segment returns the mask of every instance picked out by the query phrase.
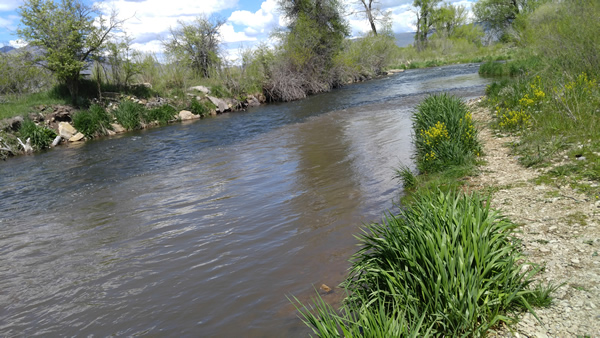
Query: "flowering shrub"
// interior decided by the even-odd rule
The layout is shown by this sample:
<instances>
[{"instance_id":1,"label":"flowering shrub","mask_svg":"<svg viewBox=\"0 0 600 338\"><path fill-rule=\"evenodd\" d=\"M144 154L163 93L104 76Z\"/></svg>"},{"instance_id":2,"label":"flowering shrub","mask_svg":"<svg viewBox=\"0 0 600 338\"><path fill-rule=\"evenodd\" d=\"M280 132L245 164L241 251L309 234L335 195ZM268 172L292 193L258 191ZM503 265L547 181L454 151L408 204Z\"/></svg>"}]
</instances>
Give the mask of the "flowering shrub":
<instances>
[{"instance_id":1,"label":"flowering shrub","mask_svg":"<svg viewBox=\"0 0 600 338\"><path fill-rule=\"evenodd\" d=\"M413 118L413 127L416 133L415 141L417 152L417 167L422 172L437 172L451 165L464 165L472 162L474 158L480 154L480 147L477 137L477 132L473 123L471 114L463 102L458 98L444 94L428 96L419 106Z\"/></svg>"}]
</instances>

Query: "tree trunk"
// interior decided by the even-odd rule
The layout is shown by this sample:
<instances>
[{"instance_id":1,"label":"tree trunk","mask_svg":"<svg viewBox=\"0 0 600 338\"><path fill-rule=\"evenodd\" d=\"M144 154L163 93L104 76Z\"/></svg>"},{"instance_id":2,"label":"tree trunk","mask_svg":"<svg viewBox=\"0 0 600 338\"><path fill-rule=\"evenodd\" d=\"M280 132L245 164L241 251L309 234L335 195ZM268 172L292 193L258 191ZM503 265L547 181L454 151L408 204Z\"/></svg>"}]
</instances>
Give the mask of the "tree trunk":
<instances>
[{"instance_id":1,"label":"tree trunk","mask_svg":"<svg viewBox=\"0 0 600 338\"><path fill-rule=\"evenodd\" d=\"M66 84L68 89L71 96L72 104L77 107L78 96L79 92L79 74L76 75L78 76L74 76L66 79Z\"/></svg>"}]
</instances>

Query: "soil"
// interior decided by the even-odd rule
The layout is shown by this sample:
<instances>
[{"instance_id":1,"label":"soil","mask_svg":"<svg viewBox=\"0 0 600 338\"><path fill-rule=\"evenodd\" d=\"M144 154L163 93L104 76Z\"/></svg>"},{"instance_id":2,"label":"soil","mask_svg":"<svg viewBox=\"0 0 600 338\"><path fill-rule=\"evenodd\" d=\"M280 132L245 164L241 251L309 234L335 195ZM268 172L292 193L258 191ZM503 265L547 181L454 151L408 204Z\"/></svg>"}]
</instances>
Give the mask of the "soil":
<instances>
[{"instance_id":1,"label":"soil","mask_svg":"<svg viewBox=\"0 0 600 338\"><path fill-rule=\"evenodd\" d=\"M488 108L477 107L478 99L470 102L473 119L477 122L484 149L484 159L486 163L480 167L480 174L468 179L467 188L492 193L491 205L519 225L516 236L521 240L522 249L529 262L543 266L542 270L536 277L536 283L560 286L552 295L554 301L550 307L534 309L539 321L530 313L523 314L518 324L511 327L504 327L496 332L490 332L491 336L508 337L600 337L600 200L585 195L568 186L536 184L535 179L551 168L535 169L522 167L508 146L519 139L514 135L498 135L489 126L493 116ZM598 183L588 182L592 187Z\"/></svg>"}]
</instances>

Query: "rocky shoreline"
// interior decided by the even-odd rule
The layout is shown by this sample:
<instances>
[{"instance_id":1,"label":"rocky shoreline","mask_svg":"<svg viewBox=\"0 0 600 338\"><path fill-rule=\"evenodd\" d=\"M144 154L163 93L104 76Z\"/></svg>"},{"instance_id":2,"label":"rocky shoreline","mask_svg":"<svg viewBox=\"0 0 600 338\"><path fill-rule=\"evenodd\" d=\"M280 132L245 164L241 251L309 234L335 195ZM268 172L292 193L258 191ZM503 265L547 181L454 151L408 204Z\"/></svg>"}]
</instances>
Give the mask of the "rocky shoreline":
<instances>
[{"instance_id":1,"label":"rocky shoreline","mask_svg":"<svg viewBox=\"0 0 600 338\"><path fill-rule=\"evenodd\" d=\"M550 307L534 309L540 322L531 313L524 314L517 325L511 328L502 328L496 332L490 332L490 336L505 337L600 337L600 200L585 195L568 186L553 184L536 184L535 179L558 165L577 160L562 153L559 160L547 168L535 169L522 167L509 149L510 144L518 140L516 136L495 134L489 127L493 114L486 108L477 107L479 99L470 102L473 119L479 124L480 136L484 149L486 164L480 167L480 174L467 180L466 189L492 193L491 204L518 225L517 236L528 260L543 267L535 282L560 286L552 295L553 303ZM593 182L586 182L593 186L598 186Z\"/></svg>"},{"instance_id":2,"label":"rocky shoreline","mask_svg":"<svg viewBox=\"0 0 600 338\"><path fill-rule=\"evenodd\" d=\"M35 123L46 127L55 131L57 135L51 147L88 140L87 138L72 125L72 116L80 110L70 105L40 105L33 108L27 117ZM257 107L266 102L266 98L261 94L249 95L242 101L231 98L219 98L210 95L210 90L203 86L195 86L189 88L186 94L189 98L193 98L200 102L210 103L214 108L207 115L214 116L229 112L244 111L249 107ZM13 136L18 142L10 146L8 140L3 139L0 134L0 152L4 154L1 158L23 154L34 153L29 140L20 140L15 136L24 120L22 116L11 117L0 121L0 132ZM108 111L115 110L121 100L129 100L141 105L146 109L150 109L171 104L172 99L157 97L149 99L140 99L134 96L115 93L103 93L103 99ZM188 110L180 110L169 123L200 119L204 116L195 114ZM105 131L108 137L129 131L115 121L110 125L111 129ZM159 126L158 121L148 123L142 123L141 128L146 129Z\"/></svg>"}]
</instances>

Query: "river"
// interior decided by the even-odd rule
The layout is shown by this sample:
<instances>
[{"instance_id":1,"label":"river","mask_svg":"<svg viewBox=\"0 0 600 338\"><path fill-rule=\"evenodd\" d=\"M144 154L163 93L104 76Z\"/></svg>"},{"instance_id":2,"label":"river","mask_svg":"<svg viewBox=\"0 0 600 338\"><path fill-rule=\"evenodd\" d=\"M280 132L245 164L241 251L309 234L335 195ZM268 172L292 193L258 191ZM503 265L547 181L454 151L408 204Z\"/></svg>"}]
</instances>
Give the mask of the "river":
<instances>
[{"instance_id":1,"label":"river","mask_svg":"<svg viewBox=\"0 0 600 338\"><path fill-rule=\"evenodd\" d=\"M276 337L307 336L311 331L301 323L287 297L294 296L307 302L322 283L334 287L344 279L361 225L379 219L386 210L393 210L402 190L393 173L402 164L412 166L411 113L426 93L447 91L467 99L482 95L488 80L478 77L478 63L416 70L342 88L293 103L273 104L190 123L182 123L59 148L32 156L22 156L0 163L0 336L122 336L141 335L164 336ZM344 296L340 288L323 298L334 305Z\"/></svg>"}]
</instances>

